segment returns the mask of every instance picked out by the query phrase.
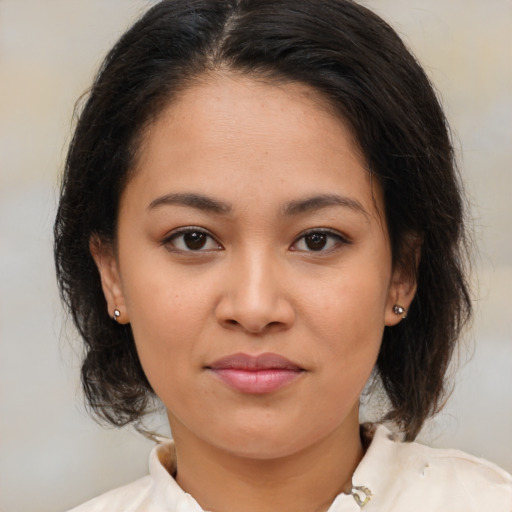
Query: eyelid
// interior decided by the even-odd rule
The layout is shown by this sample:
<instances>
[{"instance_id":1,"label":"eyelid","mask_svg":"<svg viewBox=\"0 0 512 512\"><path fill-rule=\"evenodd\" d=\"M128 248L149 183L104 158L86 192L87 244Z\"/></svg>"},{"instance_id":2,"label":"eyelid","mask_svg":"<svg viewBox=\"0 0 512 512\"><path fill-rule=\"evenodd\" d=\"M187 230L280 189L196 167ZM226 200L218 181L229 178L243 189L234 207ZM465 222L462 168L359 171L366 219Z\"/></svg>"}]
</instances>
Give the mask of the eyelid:
<instances>
[{"instance_id":1,"label":"eyelid","mask_svg":"<svg viewBox=\"0 0 512 512\"><path fill-rule=\"evenodd\" d=\"M295 240L292 244L290 248L293 251L309 252L315 254L327 253L337 248L337 246L344 245L349 245L353 242L345 235L336 230L328 228L312 228L306 230L299 234ZM339 240L334 248L323 250L313 251L315 250L304 250L294 249L294 246L296 246L300 240L307 236L313 234L321 234L330 236Z\"/></svg>"},{"instance_id":2,"label":"eyelid","mask_svg":"<svg viewBox=\"0 0 512 512\"><path fill-rule=\"evenodd\" d=\"M210 252L218 250L224 250L223 246L209 230L198 226L183 226L173 230L163 238L161 245L166 246L171 245L173 251L185 253L193 253ZM336 230L328 228L310 228L299 234L291 245L289 250L296 251L316 253L329 252L336 249L339 245L348 245L353 242L345 235ZM192 249L182 249L173 244L173 240L183 235L194 232L203 234L213 240L217 246L215 249L205 249L201 248L196 250ZM312 234L321 234L338 240L335 246L329 249L312 250L296 249L295 247L299 241Z\"/></svg>"},{"instance_id":3,"label":"eyelid","mask_svg":"<svg viewBox=\"0 0 512 512\"><path fill-rule=\"evenodd\" d=\"M173 251L177 252L186 253L193 253L210 252L218 250L223 250L224 248L214 235L208 230L204 228L197 226L183 226L173 230L164 237L160 245L166 246L171 245ZM196 250L188 249L181 249L172 244L173 239L177 238L182 235L186 235L188 233L200 233L205 235L215 242L218 247L215 249L200 249Z\"/></svg>"}]
</instances>

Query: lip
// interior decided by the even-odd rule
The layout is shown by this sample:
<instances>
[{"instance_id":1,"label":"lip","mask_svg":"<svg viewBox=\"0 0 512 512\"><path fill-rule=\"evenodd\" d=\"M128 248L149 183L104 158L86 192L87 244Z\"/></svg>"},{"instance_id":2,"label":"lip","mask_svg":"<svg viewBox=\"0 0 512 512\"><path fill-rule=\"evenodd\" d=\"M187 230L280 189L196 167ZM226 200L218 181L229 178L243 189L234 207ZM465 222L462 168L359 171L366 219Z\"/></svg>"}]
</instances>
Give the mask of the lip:
<instances>
[{"instance_id":1,"label":"lip","mask_svg":"<svg viewBox=\"0 0 512 512\"><path fill-rule=\"evenodd\" d=\"M220 359L205 367L231 388L242 393L253 394L265 394L274 392L291 383L302 376L305 370L293 362L277 354L266 353L255 356L238 353Z\"/></svg>"}]
</instances>

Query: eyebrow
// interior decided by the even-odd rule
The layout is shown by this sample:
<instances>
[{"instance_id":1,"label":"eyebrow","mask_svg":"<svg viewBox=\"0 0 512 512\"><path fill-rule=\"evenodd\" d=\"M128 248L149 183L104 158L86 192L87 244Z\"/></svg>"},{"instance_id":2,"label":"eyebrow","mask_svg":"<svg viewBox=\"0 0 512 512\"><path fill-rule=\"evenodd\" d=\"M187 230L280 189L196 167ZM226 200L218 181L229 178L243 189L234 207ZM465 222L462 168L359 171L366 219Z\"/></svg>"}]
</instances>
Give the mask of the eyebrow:
<instances>
[{"instance_id":1,"label":"eyebrow","mask_svg":"<svg viewBox=\"0 0 512 512\"><path fill-rule=\"evenodd\" d=\"M336 206L346 207L358 213L362 213L366 216L370 215L359 201L348 197L335 194L322 194L299 200L295 200L286 204L284 210L285 215L290 216L297 215L320 209Z\"/></svg>"},{"instance_id":2,"label":"eyebrow","mask_svg":"<svg viewBox=\"0 0 512 512\"><path fill-rule=\"evenodd\" d=\"M159 197L151 202L147 208L151 210L160 206L167 205L172 205L185 206L216 214L227 214L231 212L232 208L230 204L199 194L191 193L172 193Z\"/></svg>"},{"instance_id":3,"label":"eyebrow","mask_svg":"<svg viewBox=\"0 0 512 512\"><path fill-rule=\"evenodd\" d=\"M335 206L339 206L351 209L356 212L361 213L368 217L368 213L359 201L348 197L335 194L321 194L307 198L290 201L284 205L283 211L285 216L293 216L321 209ZM191 193L170 193L155 199L149 204L148 209L151 210L166 205L176 205L189 207L216 214L228 214L232 212L233 208L229 203L223 202L201 194Z\"/></svg>"}]
</instances>

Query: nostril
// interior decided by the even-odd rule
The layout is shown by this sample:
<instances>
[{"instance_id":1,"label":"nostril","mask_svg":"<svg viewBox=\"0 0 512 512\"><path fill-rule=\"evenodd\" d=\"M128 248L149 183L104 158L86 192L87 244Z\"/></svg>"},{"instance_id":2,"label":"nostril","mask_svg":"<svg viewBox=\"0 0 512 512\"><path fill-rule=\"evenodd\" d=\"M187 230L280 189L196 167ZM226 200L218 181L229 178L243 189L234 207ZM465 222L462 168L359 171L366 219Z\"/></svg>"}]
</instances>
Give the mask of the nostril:
<instances>
[{"instance_id":1,"label":"nostril","mask_svg":"<svg viewBox=\"0 0 512 512\"><path fill-rule=\"evenodd\" d=\"M226 295L216 306L214 313L217 322L225 328L233 330L240 329L248 333L257 334L276 332L280 330L289 328L294 322L295 313L290 303L286 300L280 297L258 297L254 298L248 297L242 297L243 300L237 297Z\"/></svg>"}]
</instances>

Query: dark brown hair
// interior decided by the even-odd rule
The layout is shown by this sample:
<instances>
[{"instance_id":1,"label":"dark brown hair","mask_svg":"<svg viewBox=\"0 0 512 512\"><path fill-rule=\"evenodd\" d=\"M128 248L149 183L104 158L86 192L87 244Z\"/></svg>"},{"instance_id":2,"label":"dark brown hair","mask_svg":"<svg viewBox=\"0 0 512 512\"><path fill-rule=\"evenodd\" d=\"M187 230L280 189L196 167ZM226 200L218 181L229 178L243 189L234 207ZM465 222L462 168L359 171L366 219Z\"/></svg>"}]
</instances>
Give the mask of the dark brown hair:
<instances>
[{"instance_id":1,"label":"dark brown hair","mask_svg":"<svg viewBox=\"0 0 512 512\"><path fill-rule=\"evenodd\" d=\"M407 439L414 439L426 418L437 412L443 397L445 375L459 332L472 311L465 275L464 205L446 119L427 76L393 29L372 12L350 0L165 0L154 6L122 37L107 56L82 109L68 153L55 228L55 259L61 294L86 345L81 377L89 404L98 416L117 426L140 421L154 395L139 362L130 326L115 324L108 315L97 269L88 249L91 235L113 244L119 199L133 166L139 140L144 129L178 93L202 75L223 68L263 79L304 83L316 90L351 128L368 168L383 188L394 263L416 273L418 289L406 320L391 329L386 326L377 365L378 374L391 403L386 419L397 422ZM417 270L413 246L421 242L421 258Z\"/></svg>"}]
</instances>

